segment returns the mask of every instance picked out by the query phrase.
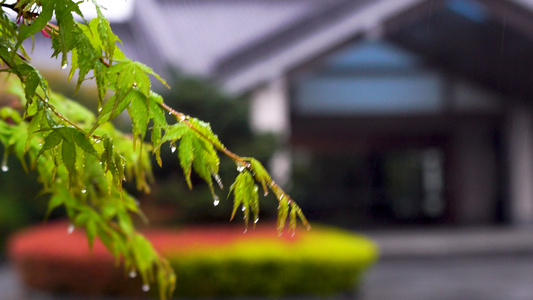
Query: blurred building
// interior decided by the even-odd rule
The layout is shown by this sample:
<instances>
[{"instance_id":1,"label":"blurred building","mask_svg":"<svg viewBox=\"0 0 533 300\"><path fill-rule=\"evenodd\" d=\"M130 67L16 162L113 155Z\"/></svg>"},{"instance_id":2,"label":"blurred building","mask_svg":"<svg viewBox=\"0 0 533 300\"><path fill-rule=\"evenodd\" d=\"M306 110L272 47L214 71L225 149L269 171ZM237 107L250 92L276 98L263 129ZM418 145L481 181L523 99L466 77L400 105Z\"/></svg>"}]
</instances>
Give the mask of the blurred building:
<instances>
[{"instance_id":1,"label":"blurred building","mask_svg":"<svg viewBox=\"0 0 533 300\"><path fill-rule=\"evenodd\" d=\"M308 215L318 219L333 216L349 225L423 223L464 225L506 223L533 224L533 127L531 99L533 95L533 0L185 0L137 0L130 20L112 25L123 42L126 54L149 65L164 76L179 72L209 77L231 93L250 95L253 103L251 111L255 130L280 132L286 139L288 147L280 152L274 162L276 172L283 174L291 161L311 171L294 180L307 179L307 193L302 193Z\"/></svg>"}]
</instances>

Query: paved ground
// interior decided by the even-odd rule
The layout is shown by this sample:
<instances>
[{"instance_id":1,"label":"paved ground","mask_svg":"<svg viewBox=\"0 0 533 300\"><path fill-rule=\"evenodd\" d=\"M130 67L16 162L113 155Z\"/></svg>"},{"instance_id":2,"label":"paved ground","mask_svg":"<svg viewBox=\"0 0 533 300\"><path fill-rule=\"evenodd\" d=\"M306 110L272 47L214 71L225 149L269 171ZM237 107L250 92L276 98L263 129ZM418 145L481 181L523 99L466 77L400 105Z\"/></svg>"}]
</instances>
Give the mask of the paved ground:
<instances>
[{"instance_id":1,"label":"paved ground","mask_svg":"<svg viewBox=\"0 0 533 300\"><path fill-rule=\"evenodd\" d=\"M445 230L368 233L382 248L383 257L377 265L367 274L360 294L357 300L442 300L446 299L461 300L512 300L533 299L533 229L519 230L500 228L499 229ZM65 300L84 299L77 297L56 297L23 289L8 265L4 264L0 266L0 300Z\"/></svg>"},{"instance_id":2,"label":"paved ground","mask_svg":"<svg viewBox=\"0 0 533 300\"><path fill-rule=\"evenodd\" d=\"M358 300L451 300L503 300L528 300L533 299L533 256L484 256L480 257L425 259L393 259L385 260L376 265L367 276ZM0 299L7 300L65 300L84 299L77 297L54 297L40 293L24 291L5 264L0 270Z\"/></svg>"},{"instance_id":3,"label":"paved ground","mask_svg":"<svg viewBox=\"0 0 533 300\"><path fill-rule=\"evenodd\" d=\"M479 257L447 258L429 259L386 260L382 261L367 275L361 295L360 300L423 300L427 299L436 300L462 300L512 300L533 299L533 256L483 256Z\"/></svg>"}]
</instances>

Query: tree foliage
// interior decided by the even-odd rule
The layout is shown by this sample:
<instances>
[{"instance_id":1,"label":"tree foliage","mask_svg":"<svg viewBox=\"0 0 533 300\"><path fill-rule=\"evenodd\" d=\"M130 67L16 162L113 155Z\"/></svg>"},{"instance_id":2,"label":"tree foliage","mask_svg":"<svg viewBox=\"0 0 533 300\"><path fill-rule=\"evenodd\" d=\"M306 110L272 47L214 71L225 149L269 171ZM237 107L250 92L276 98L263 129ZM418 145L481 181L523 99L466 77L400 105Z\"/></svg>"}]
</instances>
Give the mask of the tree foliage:
<instances>
[{"instance_id":1,"label":"tree foliage","mask_svg":"<svg viewBox=\"0 0 533 300\"><path fill-rule=\"evenodd\" d=\"M120 40L112 31L98 4L93 0L98 16L91 20L85 20L78 6L83 1L61 0L30 0L0 1L0 56L10 93L17 97L17 101L0 109L0 140L4 147L2 170L7 172L6 160L8 153L14 153L26 170L34 170L43 186L43 191L51 195L48 205L48 213L61 205L65 208L73 228L84 227L91 246L97 237L130 274L140 274L144 283L143 290L148 290L151 283L156 282L162 299L169 298L174 288L176 278L168 263L155 251L150 242L135 230L131 215L143 216L135 199L122 188L124 180L134 181L138 190L149 192L152 179L152 168L149 155L154 155L159 165L163 164L160 155L161 146L170 144L175 150L189 187L192 188L191 174L194 172L207 183L214 199L218 202L217 185L222 188L219 173L220 153L234 161L239 172L229 190L234 200L233 218L241 207L247 227L250 217L255 224L259 213L259 189L264 195L272 191L279 201L278 226L281 233L288 218L290 228L295 229L297 217L305 226L309 226L299 207L272 179L261 163L253 158L239 156L228 150L211 129L210 124L184 114L166 105L161 96L151 90L151 77L166 85L165 81L147 66L127 58L119 48ZM70 68L69 80L74 78L78 88L86 81L93 80L98 93L98 114L94 114L77 103L51 91L46 80L30 62L29 52L24 49L23 42L41 34L50 39L54 57L58 59L62 68ZM131 117L132 133L121 133L109 122L125 111ZM76 22L76 15L84 21Z\"/></svg>"}]
</instances>

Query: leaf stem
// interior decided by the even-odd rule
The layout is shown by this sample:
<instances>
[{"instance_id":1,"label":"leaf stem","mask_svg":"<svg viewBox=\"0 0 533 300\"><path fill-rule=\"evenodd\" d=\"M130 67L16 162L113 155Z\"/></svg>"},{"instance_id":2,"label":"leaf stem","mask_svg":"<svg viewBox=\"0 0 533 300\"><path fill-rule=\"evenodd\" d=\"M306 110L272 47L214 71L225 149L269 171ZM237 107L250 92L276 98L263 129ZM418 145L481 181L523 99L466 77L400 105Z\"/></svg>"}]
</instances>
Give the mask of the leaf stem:
<instances>
[{"instance_id":1,"label":"leaf stem","mask_svg":"<svg viewBox=\"0 0 533 300\"><path fill-rule=\"evenodd\" d=\"M242 157L232 152L222 145L222 147L212 141L205 135L195 128L192 123L187 120L187 116L184 114L175 110L163 102L160 103L160 106L175 117L179 122L183 122L185 124L210 143L220 151L232 159L237 163L242 165L251 172L254 173L251 164L249 163L249 159ZM296 203L273 179L269 179L267 183L270 189L288 198L289 203L292 202ZM281 202L281 197L277 197L278 202ZM305 226L309 226L308 224L304 224Z\"/></svg>"},{"instance_id":2,"label":"leaf stem","mask_svg":"<svg viewBox=\"0 0 533 300\"><path fill-rule=\"evenodd\" d=\"M38 98L59 118L73 127L87 135L90 133L80 127L76 124L68 119L55 109L53 105L52 105L47 101L42 96L37 94ZM91 135L92 137L96 139L100 139L100 137L96 135Z\"/></svg>"}]
</instances>

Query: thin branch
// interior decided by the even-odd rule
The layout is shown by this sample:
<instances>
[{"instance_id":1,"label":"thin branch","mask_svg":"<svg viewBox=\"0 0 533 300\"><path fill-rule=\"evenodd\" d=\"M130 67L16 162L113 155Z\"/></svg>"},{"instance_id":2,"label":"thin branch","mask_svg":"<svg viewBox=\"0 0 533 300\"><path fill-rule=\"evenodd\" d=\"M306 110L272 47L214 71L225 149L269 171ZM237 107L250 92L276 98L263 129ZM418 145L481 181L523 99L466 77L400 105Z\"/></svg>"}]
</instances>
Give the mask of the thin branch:
<instances>
[{"instance_id":1,"label":"thin branch","mask_svg":"<svg viewBox=\"0 0 533 300\"><path fill-rule=\"evenodd\" d=\"M90 133L88 132L64 116L59 112L47 101L42 96L37 94L37 95L42 102L43 103L59 118L73 127L87 135ZM100 137L92 134L91 136L95 139L100 139Z\"/></svg>"}]
</instances>

